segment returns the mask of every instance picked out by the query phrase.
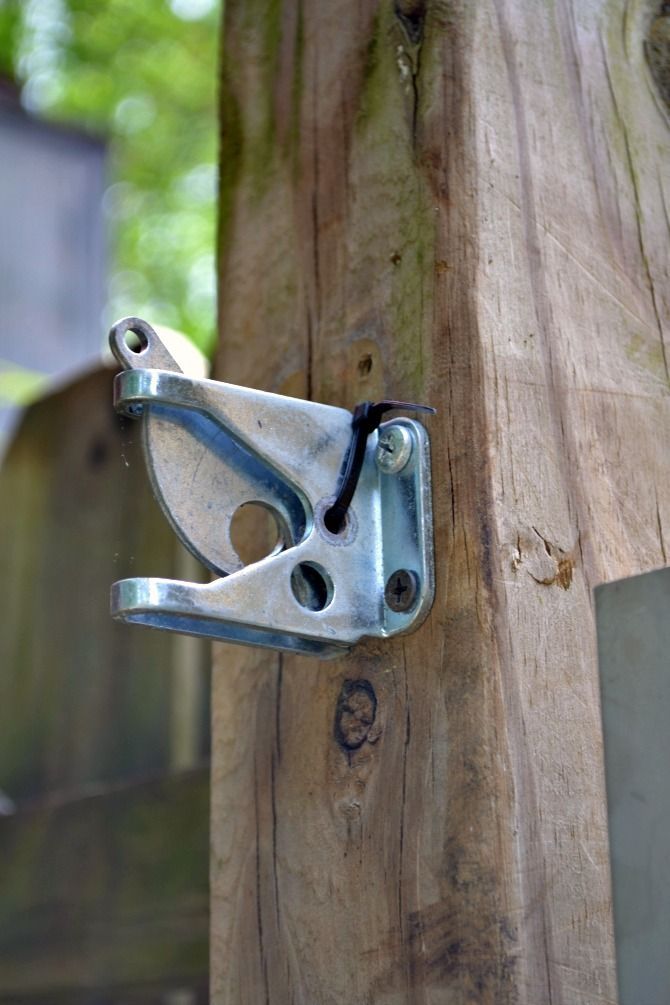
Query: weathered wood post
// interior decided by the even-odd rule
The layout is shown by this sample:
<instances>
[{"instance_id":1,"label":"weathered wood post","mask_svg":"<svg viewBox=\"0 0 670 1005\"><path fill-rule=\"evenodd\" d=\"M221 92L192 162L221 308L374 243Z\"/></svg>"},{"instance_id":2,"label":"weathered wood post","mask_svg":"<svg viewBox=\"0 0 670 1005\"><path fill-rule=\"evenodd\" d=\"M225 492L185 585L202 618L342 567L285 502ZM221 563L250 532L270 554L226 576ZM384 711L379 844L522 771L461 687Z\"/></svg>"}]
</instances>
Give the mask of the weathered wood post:
<instances>
[{"instance_id":1,"label":"weathered wood post","mask_svg":"<svg viewBox=\"0 0 670 1005\"><path fill-rule=\"evenodd\" d=\"M592 586L666 563L670 509L668 357L664 335L670 310L667 268L670 136L666 106L644 54L667 56L662 11L644 0L483 0L366 0L362 3L229 0L223 52L219 378L344 406L390 394L436 405L432 430L438 593L430 620L402 642L361 646L347 659L331 664L224 647L218 653L214 692L212 1001L355 1005L384 1002L603 1005L616 1000ZM360 705L357 735L347 734L347 695L357 680L377 699Z\"/></svg>"}]
</instances>

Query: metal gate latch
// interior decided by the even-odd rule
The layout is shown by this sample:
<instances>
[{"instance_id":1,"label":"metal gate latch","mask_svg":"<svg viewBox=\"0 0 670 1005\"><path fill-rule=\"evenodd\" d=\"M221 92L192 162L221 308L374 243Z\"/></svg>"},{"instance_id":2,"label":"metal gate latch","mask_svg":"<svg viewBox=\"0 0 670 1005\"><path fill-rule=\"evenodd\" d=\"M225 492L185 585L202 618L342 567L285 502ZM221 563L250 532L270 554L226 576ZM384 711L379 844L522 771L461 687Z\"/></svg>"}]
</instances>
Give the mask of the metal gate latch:
<instances>
[{"instance_id":1,"label":"metal gate latch","mask_svg":"<svg viewBox=\"0 0 670 1005\"><path fill-rule=\"evenodd\" d=\"M434 592L433 541L429 446L427 432L418 421L403 417L381 422L383 413L395 409L433 412L430 408L399 402L363 403L353 414L340 408L185 375L149 324L134 316L118 322L110 332L111 349L124 370L115 379L115 408L129 416L142 419L145 458L155 496L171 524L189 551L220 578L204 584L152 578L130 578L112 584L111 611L116 619L189 634L328 657L338 655L364 636L388 637L415 629L430 610ZM234 513L246 503L262 504L274 515L280 537L270 555L245 566L232 545L230 530ZM140 340L136 350L126 341L130 331Z\"/></svg>"}]
</instances>

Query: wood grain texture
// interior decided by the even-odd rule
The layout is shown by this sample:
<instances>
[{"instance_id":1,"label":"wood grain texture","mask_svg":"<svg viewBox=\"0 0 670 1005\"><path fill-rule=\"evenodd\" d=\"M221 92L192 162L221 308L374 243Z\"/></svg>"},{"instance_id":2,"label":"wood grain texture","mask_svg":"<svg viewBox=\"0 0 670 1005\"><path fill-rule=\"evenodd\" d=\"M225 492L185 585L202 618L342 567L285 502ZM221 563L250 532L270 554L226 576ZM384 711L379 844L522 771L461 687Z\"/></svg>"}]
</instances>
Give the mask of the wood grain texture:
<instances>
[{"instance_id":1,"label":"wood grain texture","mask_svg":"<svg viewBox=\"0 0 670 1005\"><path fill-rule=\"evenodd\" d=\"M645 40L660 10L643 2L503 0L302 4L295 0L231 1L227 6L223 56L219 378L347 406L382 394L428 401L439 409L432 423L438 591L432 616L417 633L388 645L365 644L336 665L223 647L218 650L214 686L212 1001L218 1005L249 1001L325 1005L502 1003L604 1005L616 999L592 586L665 564L670 510L668 354L668 114L645 59ZM360 746L348 747L335 719L356 680L376 695L375 721L368 713Z\"/></svg>"},{"instance_id":2,"label":"wood grain texture","mask_svg":"<svg viewBox=\"0 0 670 1005\"><path fill-rule=\"evenodd\" d=\"M188 706L177 686L184 651L174 637L112 622L109 613L110 583L128 575L180 575L183 550L152 497L135 424L117 417L112 406L113 371L100 368L30 406L0 469L0 607L3 619L0 641L0 788L16 802L58 790L74 790L85 784L161 774L173 763L187 764L183 734L191 734L191 765L207 755L208 743L208 700ZM201 696L207 688L206 650L189 653L191 676L200 682Z\"/></svg>"}]
</instances>

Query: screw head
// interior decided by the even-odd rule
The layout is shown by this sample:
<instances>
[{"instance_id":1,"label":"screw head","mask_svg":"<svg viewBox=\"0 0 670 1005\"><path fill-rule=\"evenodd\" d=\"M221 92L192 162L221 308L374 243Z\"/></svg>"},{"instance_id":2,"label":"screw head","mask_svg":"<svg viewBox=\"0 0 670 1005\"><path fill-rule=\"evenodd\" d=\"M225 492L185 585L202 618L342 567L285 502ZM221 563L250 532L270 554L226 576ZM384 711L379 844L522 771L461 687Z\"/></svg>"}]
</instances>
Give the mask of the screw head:
<instances>
[{"instance_id":1,"label":"screw head","mask_svg":"<svg viewBox=\"0 0 670 1005\"><path fill-rule=\"evenodd\" d=\"M396 474L403 470L409 461L412 451L413 443L411 433L407 427L399 424L385 426L380 429L376 452L376 462L379 469L386 474Z\"/></svg>"},{"instance_id":2,"label":"screw head","mask_svg":"<svg viewBox=\"0 0 670 1005\"><path fill-rule=\"evenodd\" d=\"M385 602L392 611L402 613L409 611L414 605L417 598L419 583L417 575L412 571L404 569L399 569L392 574L387 581L385 588Z\"/></svg>"}]
</instances>

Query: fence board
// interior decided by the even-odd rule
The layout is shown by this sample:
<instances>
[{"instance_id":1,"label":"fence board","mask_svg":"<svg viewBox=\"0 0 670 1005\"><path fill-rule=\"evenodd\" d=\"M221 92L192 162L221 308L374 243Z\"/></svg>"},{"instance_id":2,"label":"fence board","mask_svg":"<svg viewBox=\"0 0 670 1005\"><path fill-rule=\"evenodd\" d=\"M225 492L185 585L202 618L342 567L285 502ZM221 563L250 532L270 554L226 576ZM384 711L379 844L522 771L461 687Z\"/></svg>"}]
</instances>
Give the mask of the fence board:
<instances>
[{"instance_id":1,"label":"fence board","mask_svg":"<svg viewBox=\"0 0 670 1005\"><path fill-rule=\"evenodd\" d=\"M110 582L132 574L183 575L183 551L152 497L138 441L138 426L115 415L111 406L112 372L100 368L30 407L0 469L0 605L3 623L0 639L0 786L14 801L77 785L160 773L172 762L171 737L178 733L173 720L188 703L173 707L173 680L183 659L176 640L166 634L113 623L109 615ZM184 713L197 716L197 736L192 742L194 759L207 752L207 649L189 647L192 672L204 697Z\"/></svg>"},{"instance_id":2,"label":"fence board","mask_svg":"<svg viewBox=\"0 0 670 1005\"><path fill-rule=\"evenodd\" d=\"M208 648L194 641L111 622L108 593L112 580L135 574L193 577L192 565L152 498L134 423L118 419L111 406L113 372L102 368L76 380L28 408L0 470L0 782L0 808L17 810L0 821L0 1002L105 1005L195 1005L208 1000L208 880L209 768L174 773L205 762L208 756Z\"/></svg>"},{"instance_id":3,"label":"fence board","mask_svg":"<svg viewBox=\"0 0 670 1005\"><path fill-rule=\"evenodd\" d=\"M189 1005L195 1005L198 991L204 994L208 964L208 831L209 769L199 768L156 781L102 787L95 793L56 803L42 803L0 821L0 1002L121 1002L162 1000L170 989L189 988Z\"/></svg>"}]
</instances>

